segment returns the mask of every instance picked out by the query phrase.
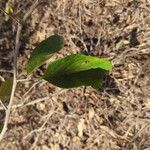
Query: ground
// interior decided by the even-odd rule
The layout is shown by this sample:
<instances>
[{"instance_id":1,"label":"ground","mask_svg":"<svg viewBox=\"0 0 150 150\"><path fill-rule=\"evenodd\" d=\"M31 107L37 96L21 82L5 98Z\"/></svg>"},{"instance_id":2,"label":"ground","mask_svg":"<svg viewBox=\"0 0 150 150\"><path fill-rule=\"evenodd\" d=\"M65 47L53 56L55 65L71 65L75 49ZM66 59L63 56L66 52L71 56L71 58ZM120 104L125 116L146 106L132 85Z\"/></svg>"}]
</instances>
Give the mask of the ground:
<instances>
[{"instance_id":1,"label":"ground","mask_svg":"<svg viewBox=\"0 0 150 150\"><path fill-rule=\"evenodd\" d=\"M20 42L21 42L18 58L18 81L20 85L15 95L14 99L7 132L4 139L0 142L0 150L26 150L30 149L41 150L82 150L150 150L150 41L150 0L47 0L39 0L39 3L23 25ZM95 90L90 87L83 87L72 89L61 89L50 84L45 81L36 79L42 74L45 69L47 64L44 65L30 77L27 77L24 67L33 49L38 43L54 33L64 36L65 40L65 45L64 49L54 56L52 60L74 53L81 53L109 59L113 65L113 70L105 77L103 89ZM13 54L12 53L15 45L15 41L17 26L17 22L22 23L23 16L28 13L35 2L31 0L3 0L0 5L0 76L2 81L12 77ZM6 2L12 7L14 12L7 22L6 16L1 9L5 9ZM4 118L4 110L0 110L0 116L1 122Z\"/></svg>"}]
</instances>

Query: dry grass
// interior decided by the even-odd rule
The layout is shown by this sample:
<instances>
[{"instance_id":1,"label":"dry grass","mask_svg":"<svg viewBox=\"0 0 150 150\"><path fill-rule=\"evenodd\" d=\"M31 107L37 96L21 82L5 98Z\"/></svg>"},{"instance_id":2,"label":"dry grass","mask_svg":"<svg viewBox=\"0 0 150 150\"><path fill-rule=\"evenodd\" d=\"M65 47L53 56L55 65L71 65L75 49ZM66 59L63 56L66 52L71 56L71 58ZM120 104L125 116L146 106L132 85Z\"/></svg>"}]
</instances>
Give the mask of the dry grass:
<instances>
[{"instance_id":1,"label":"dry grass","mask_svg":"<svg viewBox=\"0 0 150 150\"><path fill-rule=\"evenodd\" d=\"M27 21L24 27L21 39L22 43L19 56L19 79L21 83L21 88L16 94L9 124L9 129L5 138L0 144L0 150L19 150L23 149L48 150L48 149L55 150L82 150L80 149L89 150L149 150L150 144L150 50L150 1L144 0L114 0L110 1L100 0L43 0L41 4L35 9L31 16ZM27 58L36 44L53 33L58 33L64 36L66 41L65 48L58 54L53 57L53 59L72 53L80 52L101 57L105 57L112 61L114 67L110 75L106 79L104 83L105 89L98 91L94 90L90 87L65 90L62 90L49 84L44 81L40 81L27 79L22 67L27 63ZM14 37L16 29L16 24L14 21L4 22L4 14L0 14L0 34L0 57L1 59L0 66L3 70L0 74L5 80L12 75L4 70L11 70L11 62L12 56L11 51L14 45ZM14 10L14 15L19 21L32 4L32 1L9 0ZM41 74L45 67L44 65L32 76L35 78ZM6 2L2 2L0 6L4 8Z\"/></svg>"}]
</instances>

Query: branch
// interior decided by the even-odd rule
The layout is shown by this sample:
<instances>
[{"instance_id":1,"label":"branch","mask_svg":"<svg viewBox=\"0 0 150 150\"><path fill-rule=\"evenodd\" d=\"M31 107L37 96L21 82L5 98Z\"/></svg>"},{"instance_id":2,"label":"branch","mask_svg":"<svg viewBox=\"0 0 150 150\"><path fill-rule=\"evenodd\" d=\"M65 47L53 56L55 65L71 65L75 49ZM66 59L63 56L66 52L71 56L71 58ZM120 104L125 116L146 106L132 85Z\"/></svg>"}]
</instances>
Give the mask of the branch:
<instances>
[{"instance_id":1,"label":"branch","mask_svg":"<svg viewBox=\"0 0 150 150\"><path fill-rule=\"evenodd\" d=\"M6 111L6 115L3 128L1 133L0 136L0 141L2 140L7 130L7 127L9 119L11 108L15 93L15 91L17 84L17 55L20 47L19 38L20 40L20 35L22 27L22 26L18 24L18 27L16 37L16 42L14 52L14 58L13 62L14 60L13 75L13 84L11 94L9 103L8 107Z\"/></svg>"},{"instance_id":2,"label":"branch","mask_svg":"<svg viewBox=\"0 0 150 150\"><path fill-rule=\"evenodd\" d=\"M2 140L7 130L9 119L10 114L13 101L14 97L17 84L17 58L18 52L20 48L20 38L22 27L22 25L18 22L17 21L18 26L17 27L16 39L15 44L15 48L13 52L14 57L13 60L13 83L10 99L7 109L5 112L5 119L3 128L0 134L0 141ZM29 10L24 16L23 19L23 24L26 20L31 14L38 4L38 0L35 0L35 1ZM5 10L4 13L6 13ZM13 16L12 18L14 19Z\"/></svg>"}]
</instances>

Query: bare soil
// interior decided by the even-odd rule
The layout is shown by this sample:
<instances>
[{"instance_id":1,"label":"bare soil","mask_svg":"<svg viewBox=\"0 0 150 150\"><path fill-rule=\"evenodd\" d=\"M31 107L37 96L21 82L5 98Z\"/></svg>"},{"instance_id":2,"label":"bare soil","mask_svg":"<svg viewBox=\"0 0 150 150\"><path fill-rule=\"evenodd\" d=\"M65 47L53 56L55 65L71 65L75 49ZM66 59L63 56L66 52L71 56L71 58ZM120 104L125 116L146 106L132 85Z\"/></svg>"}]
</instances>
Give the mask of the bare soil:
<instances>
[{"instance_id":1,"label":"bare soil","mask_svg":"<svg viewBox=\"0 0 150 150\"><path fill-rule=\"evenodd\" d=\"M18 57L19 72L18 79L20 82L20 87L15 96L10 118L7 134L0 144L0 150L27 150L31 149L38 150L129 150L150 150L150 0L47 0L39 0L39 4L34 10L29 18L25 23L21 35L21 46ZM28 79L24 69L33 48L41 41L54 33L64 36L66 43L64 49L54 56L52 60L74 53L81 53L109 59L113 64L113 70L105 78L103 88L99 90L95 90L90 87L83 87L65 90L54 86L44 81L40 81L36 79L41 75L48 64L44 65ZM12 73L7 72L12 70L13 49L14 49L17 26L18 21L21 23L23 17L28 11L35 1L29 0L3 0L0 4L0 9L4 9L7 2L14 10L12 15L14 19L11 18L5 22L5 15L1 10L0 15L0 76L1 81L12 77ZM4 116L4 111L0 109L0 119L3 120Z\"/></svg>"}]
</instances>

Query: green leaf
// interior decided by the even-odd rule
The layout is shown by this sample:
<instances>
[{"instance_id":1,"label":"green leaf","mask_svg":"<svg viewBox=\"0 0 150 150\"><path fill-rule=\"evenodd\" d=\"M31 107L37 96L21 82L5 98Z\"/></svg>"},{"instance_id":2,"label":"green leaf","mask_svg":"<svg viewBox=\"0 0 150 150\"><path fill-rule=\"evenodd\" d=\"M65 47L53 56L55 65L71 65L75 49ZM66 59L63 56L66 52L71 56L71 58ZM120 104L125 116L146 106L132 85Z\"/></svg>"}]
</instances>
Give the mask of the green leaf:
<instances>
[{"instance_id":1,"label":"green leaf","mask_svg":"<svg viewBox=\"0 0 150 150\"><path fill-rule=\"evenodd\" d=\"M74 54L61 59L55 61L50 64L49 65L44 75L43 74L43 79L44 79L53 84L59 87L64 88L70 88L82 86L92 86L93 88L97 88L101 87L101 82L106 72L112 69L112 65L109 61L105 59L101 59L96 57L88 56L81 54Z\"/></svg>"},{"instance_id":2,"label":"green leaf","mask_svg":"<svg viewBox=\"0 0 150 150\"><path fill-rule=\"evenodd\" d=\"M33 51L31 55L28 63L26 67L27 73L30 74L37 68L42 65L45 61L51 57L53 53L57 52L63 48L64 44L64 40L62 36L57 35L53 35L51 36L45 40L40 43Z\"/></svg>"},{"instance_id":3,"label":"green leaf","mask_svg":"<svg viewBox=\"0 0 150 150\"><path fill-rule=\"evenodd\" d=\"M12 89L13 81L14 80L10 79L6 80L4 83L3 81L0 87L0 99L3 101L1 102L5 102L9 100L10 98L11 93Z\"/></svg>"}]
</instances>

